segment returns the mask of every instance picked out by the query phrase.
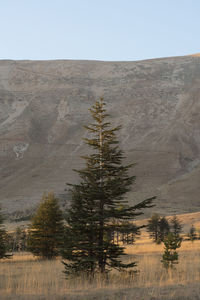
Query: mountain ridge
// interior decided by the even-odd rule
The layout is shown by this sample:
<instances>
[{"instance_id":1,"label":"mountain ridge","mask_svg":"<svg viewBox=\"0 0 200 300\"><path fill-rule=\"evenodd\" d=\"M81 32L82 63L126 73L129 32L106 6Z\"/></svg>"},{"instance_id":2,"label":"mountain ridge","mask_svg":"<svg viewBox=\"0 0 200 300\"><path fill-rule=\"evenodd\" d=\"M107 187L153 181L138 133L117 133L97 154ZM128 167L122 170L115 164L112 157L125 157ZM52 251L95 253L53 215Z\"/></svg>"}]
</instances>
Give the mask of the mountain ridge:
<instances>
[{"instance_id":1,"label":"mountain ridge","mask_svg":"<svg viewBox=\"0 0 200 300\"><path fill-rule=\"evenodd\" d=\"M200 210L198 180L200 173L200 120L199 116L200 108L199 98L200 94L200 57L183 56L132 62L76 61L66 60L44 61L0 61L0 159L1 163L0 174L0 186L2 198L1 202L5 211L12 212L22 209L30 209L36 205L40 199L43 191L54 190L58 194L63 194L66 187L65 183L78 180L72 169L81 167L83 163L79 157L87 151L81 139L86 134L81 126L88 124L89 118L88 109L99 96L104 96L110 116L110 120L113 125L122 125L122 129L119 134L120 146L125 151L126 161L138 163L132 171L137 177L136 183L128 197L131 204L153 195L158 196L155 210L169 214L174 212L185 213Z\"/></svg>"}]
</instances>

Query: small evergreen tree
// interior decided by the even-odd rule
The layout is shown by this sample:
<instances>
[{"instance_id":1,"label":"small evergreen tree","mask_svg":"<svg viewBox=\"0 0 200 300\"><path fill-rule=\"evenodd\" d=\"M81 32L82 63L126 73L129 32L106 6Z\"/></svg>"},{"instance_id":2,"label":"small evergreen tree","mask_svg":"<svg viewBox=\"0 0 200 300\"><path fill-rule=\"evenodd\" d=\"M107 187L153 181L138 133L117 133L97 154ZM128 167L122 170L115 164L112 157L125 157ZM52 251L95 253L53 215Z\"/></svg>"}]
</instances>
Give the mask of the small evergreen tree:
<instances>
[{"instance_id":1,"label":"small evergreen tree","mask_svg":"<svg viewBox=\"0 0 200 300\"><path fill-rule=\"evenodd\" d=\"M174 267L173 266L173 265L178 263L178 254L176 250L178 248L180 248L181 244L181 239L176 237L173 233L170 232L165 238L164 241L164 253L162 257L162 261L163 265L166 269Z\"/></svg>"},{"instance_id":2,"label":"small evergreen tree","mask_svg":"<svg viewBox=\"0 0 200 300\"><path fill-rule=\"evenodd\" d=\"M159 244L164 241L164 239L170 231L170 227L168 222L166 218L165 217L161 217L157 214L153 214L150 220L148 220L147 229L148 233L149 231L150 238L152 238L155 243Z\"/></svg>"},{"instance_id":3,"label":"small evergreen tree","mask_svg":"<svg viewBox=\"0 0 200 300\"><path fill-rule=\"evenodd\" d=\"M71 206L68 210L66 216L66 220L68 224L66 236L66 243L62 253L64 259L68 259L68 262L64 262L66 274L79 274L82 272L93 277L96 271L104 274L110 269L115 268L119 270L130 268L135 266L135 262L128 264L122 263L121 258L124 253L123 248L110 237L110 232L129 232L138 233L140 229L133 224L127 225L127 221L142 213L142 209L152 206L152 201L154 197L143 201L133 206L129 206L123 196L131 189L132 184L135 180L135 176L129 176L128 171L132 165L122 166L123 153L118 147L115 133L120 127L111 128L109 123L104 120L107 116L103 99L101 99L90 109L94 122L85 128L90 132L90 138L85 139L86 144L93 150L87 155L83 157L86 162L85 168L81 170L76 170L80 177L80 183L76 184L71 184L71 189L72 199Z\"/></svg>"},{"instance_id":4,"label":"small evergreen tree","mask_svg":"<svg viewBox=\"0 0 200 300\"><path fill-rule=\"evenodd\" d=\"M58 201L55 197L53 192L43 195L41 204L40 204L38 209L32 220L29 230L28 245L29 250L35 255L41 257L45 259L52 259L59 255L59 250L62 244L63 234L63 220L62 213L58 205Z\"/></svg>"},{"instance_id":5,"label":"small evergreen tree","mask_svg":"<svg viewBox=\"0 0 200 300\"><path fill-rule=\"evenodd\" d=\"M170 227L168 222L166 218L164 217L162 217L159 222L159 239L162 243L163 242L165 238L168 234L170 231Z\"/></svg>"},{"instance_id":6,"label":"small evergreen tree","mask_svg":"<svg viewBox=\"0 0 200 300\"><path fill-rule=\"evenodd\" d=\"M194 225L192 225L188 234L189 239L193 242L193 241L197 239L196 227L195 229Z\"/></svg>"},{"instance_id":7,"label":"small evergreen tree","mask_svg":"<svg viewBox=\"0 0 200 300\"><path fill-rule=\"evenodd\" d=\"M170 224L171 222L171 232L178 238L180 238L180 234L182 231L182 226L179 220L176 215L174 217L173 215L173 219L172 217Z\"/></svg>"},{"instance_id":8,"label":"small evergreen tree","mask_svg":"<svg viewBox=\"0 0 200 300\"><path fill-rule=\"evenodd\" d=\"M6 232L3 225L3 217L1 213L1 207L0 209L0 259L8 257L8 255L6 255Z\"/></svg>"},{"instance_id":9,"label":"small evergreen tree","mask_svg":"<svg viewBox=\"0 0 200 300\"><path fill-rule=\"evenodd\" d=\"M160 226L160 216L157 214L153 214L150 220L148 220L147 231L148 231L150 236L153 240L155 243L159 244L161 242L160 239L159 235L160 229L159 224Z\"/></svg>"}]
</instances>

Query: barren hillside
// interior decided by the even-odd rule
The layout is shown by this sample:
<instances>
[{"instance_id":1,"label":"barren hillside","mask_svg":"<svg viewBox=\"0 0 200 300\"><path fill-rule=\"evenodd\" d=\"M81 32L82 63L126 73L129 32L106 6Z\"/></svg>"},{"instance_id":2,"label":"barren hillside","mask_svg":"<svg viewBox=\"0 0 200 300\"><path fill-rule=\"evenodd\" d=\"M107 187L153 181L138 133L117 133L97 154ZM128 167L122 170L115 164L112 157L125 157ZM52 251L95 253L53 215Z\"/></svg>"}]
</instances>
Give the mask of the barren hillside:
<instances>
[{"instance_id":1,"label":"barren hillside","mask_svg":"<svg viewBox=\"0 0 200 300\"><path fill-rule=\"evenodd\" d=\"M110 121L114 124L121 124L123 128L118 135L128 161L137 163L132 173L138 177L133 190L128 196L130 202L135 203L147 196L158 195L155 211L167 214L194 212L200 210L200 71L200 56L187 56L132 62L64 61L0 61L0 185L2 205L6 212L11 212L32 208L40 200L42 192L53 189L57 194L63 194L67 182L73 182L78 179L72 169L81 167L82 161L79 156L87 151L81 139L86 134L82 126L89 122L88 108L98 97L103 95L107 104L107 109L111 116Z\"/></svg>"}]
</instances>

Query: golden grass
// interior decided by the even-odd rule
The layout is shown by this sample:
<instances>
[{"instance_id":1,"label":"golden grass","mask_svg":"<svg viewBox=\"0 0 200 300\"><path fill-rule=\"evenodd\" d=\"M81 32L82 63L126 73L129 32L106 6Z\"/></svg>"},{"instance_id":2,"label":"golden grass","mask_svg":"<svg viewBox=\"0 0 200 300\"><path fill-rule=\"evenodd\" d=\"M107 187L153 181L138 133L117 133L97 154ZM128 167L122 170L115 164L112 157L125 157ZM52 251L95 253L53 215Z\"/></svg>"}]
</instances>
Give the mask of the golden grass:
<instances>
[{"instance_id":1,"label":"golden grass","mask_svg":"<svg viewBox=\"0 0 200 300\"><path fill-rule=\"evenodd\" d=\"M22 299L26 300L30 297L36 297L31 299L82 299L86 300L91 299L121 299L126 300L131 299L136 300L151 299L149 295L155 299L174 299L176 293L180 293L180 288L184 292L183 296L190 292L185 288L193 289L193 293L197 291L200 284L200 241L191 242L189 241L184 241L180 250L179 249L180 257L179 263L174 270L166 271L160 262L162 253L162 245L154 245L147 237L136 241L135 245L126 247L127 256L125 260L129 261L134 260L138 261L138 274L129 276L125 273L121 273L111 272L109 283L97 277L95 282L91 284L83 278L66 280L65 278L63 265L59 259L51 261L38 260L28 253L15 255L12 259L1 260L0 265L0 288L1 292L0 299ZM163 293L162 298L155 298L158 296ZM178 298L182 300L187 298ZM168 298L164 297L168 294Z\"/></svg>"},{"instance_id":2,"label":"golden grass","mask_svg":"<svg viewBox=\"0 0 200 300\"><path fill-rule=\"evenodd\" d=\"M158 245L152 242L148 237L145 236L141 239L136 240L135 244L133 245L127 245L125 251L125 253L130 255L141 254L145 254L160 253L164 251L164 247L163 243L162 243ZM180 253L187 251L192 251L192 252L196 251L200 253L200 240L196 240L196 241L192 243L191 241L184 240L182 243L181 248L177 250Z\"/></svg>"}]
</instances>

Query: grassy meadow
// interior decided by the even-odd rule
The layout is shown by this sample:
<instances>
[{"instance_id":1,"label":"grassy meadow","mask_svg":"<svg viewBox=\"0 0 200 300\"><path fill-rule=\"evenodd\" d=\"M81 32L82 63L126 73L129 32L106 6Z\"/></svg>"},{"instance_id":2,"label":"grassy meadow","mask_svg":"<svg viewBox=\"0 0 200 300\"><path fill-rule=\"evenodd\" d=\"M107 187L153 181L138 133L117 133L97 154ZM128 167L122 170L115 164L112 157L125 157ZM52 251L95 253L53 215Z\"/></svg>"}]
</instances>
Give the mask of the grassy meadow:
<instances>
[{"instance_id":1,"label":"grassy meadow","mask_svg":"<svg viewBox=\"0 0 200 300\"><path fill-rule=\"evenodd\" d=\"M0 265L0 299L21 299L25 300L34 299L51 299L94 300L104 299L111 300L119 299L122 300L134 299L132 300L165 300L200 299L200 240L194 241L184 241L179 251L179 264L172 270L166 271L163 267L160 261L163 250L163 245L155 245L145 234L132 245L126 247L126 253L128 254L125 259L130 261L134 260L138 262L138 273L130 276L125 273L111 272L109 282L97 277L94 283L90 283L84 278L65 280L64 267L60 259L49 261L39 260L28 253L16 254L10 259L1 260Z\"/></svg>"}]
</instances>

